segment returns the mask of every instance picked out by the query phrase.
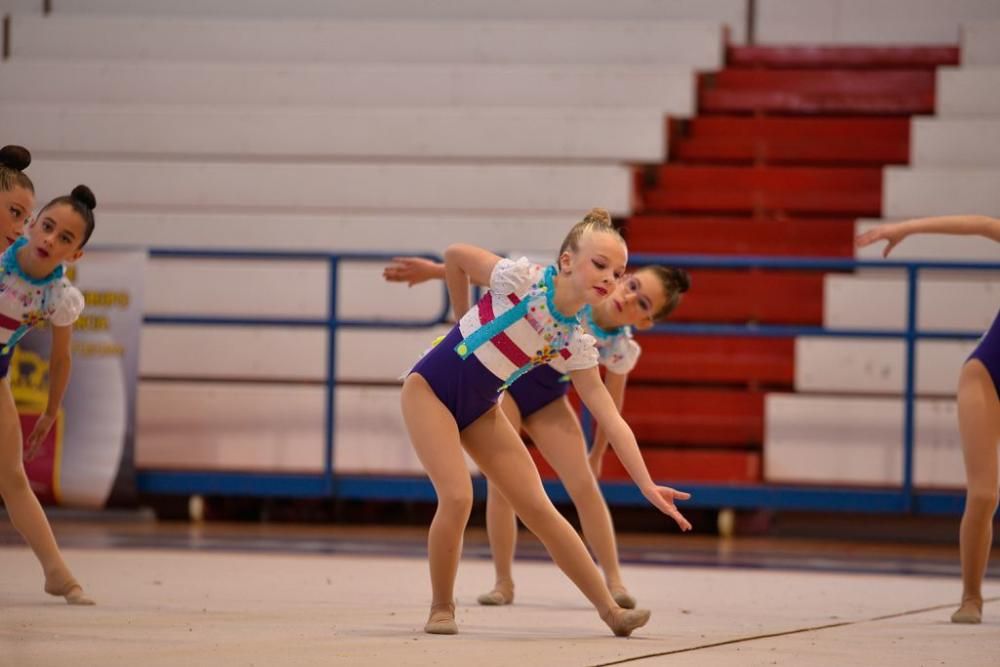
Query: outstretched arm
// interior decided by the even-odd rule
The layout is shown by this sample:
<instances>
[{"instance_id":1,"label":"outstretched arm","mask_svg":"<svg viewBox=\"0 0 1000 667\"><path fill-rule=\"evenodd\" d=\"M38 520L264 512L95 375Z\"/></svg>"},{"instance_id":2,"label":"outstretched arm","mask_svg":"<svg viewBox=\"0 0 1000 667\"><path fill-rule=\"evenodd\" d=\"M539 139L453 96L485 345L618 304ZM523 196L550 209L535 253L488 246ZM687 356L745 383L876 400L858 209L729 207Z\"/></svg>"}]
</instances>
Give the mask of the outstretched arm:
<instances>
[{"instance_id":1,"label":"outstretched arm","mask_svg":"<svg viewBox=\"0 0 1000 667\"><path fill-rule=\"evenodd\" d=\"M493 253L479 247L465 244L454 244L445 249L444 256L445 279L456 319L461 317L471 308L469 292L470 283L488 287L493 269L501 258Z\"/></svg>"},{"instance_id":2,"label":"outstretched arm","mask_svg":"<svg viewBox=\"0 0 1000 667\"><path fill-rule=\"evenodd\" d=\"M69 381L72 364L71 342L72 338L72 326L51 326L52 336L49 373L49 391L47 404L44 412L40 415L26 441L27 447L24 458L29 461L36 457L41 444L55 423Z\"/></svg>"},{"instance_id":3,"label":"outstretched arm","mask_svg":"<svg viewBox=\"0 0 1000 667\"><path fill-rule=\"evenodd\" d=\"M594 439L588 456L589 463L596 479L600 477L604 455L607 449L609 442L602 424L598 423L594 435ZM624 374L607 371L605 377L605 386L616 407L617 412L621 414L624 402L626 385L628 376Z\"/></svg>"},{"instance_id":4,"label":"outstretched arm","mask_svg":"<svg viewBox=\"0 0 1000 667\"><path fill-rule=\"evenodd\" d=\"M667 487L657 486L653 481L643 460L633 433L619 413L611 397L602 383L597 366L583 370L572 371L570 375L578 394L593 414L603 426L612 446L629 474L647 500L661 511L674 519L683 531L689 530L691 525L678 510L674 500L684 500L690 498L690 494Z\"/></svg>"},{"instance_id":5,"label":"outstretched arm","mask_svg":"<svg viewBox=\"0 0 1000 667\"><path fill-rule=\"evenodd\" d=\"M444 280L445 276L445 265L422 257L410 256L394 257L389 265L383 269L383 278L388 282L405 282L411 286L435 279Z\"/></svg>"},{"instance_id":6,"label":"outstretched arm","mask_svg":"<svg viewBox=\"0 0 1000 667\"><path fill-rule=\"evenodd\" d=\"M996 242L1000 242L1000 219L979 215L954 215L911 219L900 222L884 224L856 237L856 244L861 248L883 240L889 241L883 251L883 257L887 257L893 248L909 235L919 233L928 233L962 235L977 235L985 237Z\"/></svg>"}]
</instances>

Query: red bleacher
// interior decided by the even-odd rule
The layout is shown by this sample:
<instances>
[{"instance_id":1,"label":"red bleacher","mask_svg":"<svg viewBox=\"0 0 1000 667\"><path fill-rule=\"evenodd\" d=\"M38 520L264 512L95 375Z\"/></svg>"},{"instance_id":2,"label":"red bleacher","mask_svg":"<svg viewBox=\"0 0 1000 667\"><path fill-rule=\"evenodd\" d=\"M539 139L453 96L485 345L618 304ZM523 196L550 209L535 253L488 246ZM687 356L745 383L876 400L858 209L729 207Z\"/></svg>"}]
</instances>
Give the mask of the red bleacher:
<instances>
[{"instance_id":1,"label":"red bleacher","mask_svg":"<svg viewBox=\"0 0 1000 667\"><path fill-rule=\"evenodd\" d=\"M850 257L853 252L854 218L824 219L797 219L753 218L745 216L720 216L644 214L634 216L628 224L628 240L631 247L641 248L642 252L680 254L762 255Z\"/></svg>"},{"instance_id":2,"label":"red bleacher","mask_svg":"<svg viewBox=\"0 0 1000 667\"><path fill-rule=\"evenodd\" d=\"M656 449L646 448L644 452L644 458L655 480L665 483L674 484L683 489L683 482L741 482L760 479L762 462L760 452L722 450L708 451L693 451L681 449ZM612 452L608 450L604 460L601 479L607 481L629 481L628 474ZM556 474L534 446L528 448L543 478L554 479Z\"/></svg>"},{"instance_id":3,"label":"red bleacher","mask_svg":"<svg viewBox=\"0 0 1000 667\"><path fill-rule=\"evenodd\" d=\"M724 71L699 76L699 113L695 119L669 122L670 163L636 168L636 213L625 226L631 251L644 253L727 254L851 257L854 218L881 215L881 166L906 162L909 154L909 115L934 110L934 67L958 63L957 47L862 48L730 47ZM794 377L794 341L786 339L638 335L645 352L630 381L624 412L639 439L654 477L664 481L744 482L760 480L765 391L791 388ZM692 270L692 289L671 319L677 321L821 324L823 275L818 272ZM605 479L626 479L611 453L605 465Z\"/></svg>"},{"instance_id":4,"label":"red bleacher","mask_svg":"<svg viewBox=\"0 0 1000 667\"><path fill-rule=\"evenodd\" d=\"M840 168L783 166L743 167L702 165L666 164L644 172L644 177L654 182L641 191L636 207L638 212L697 212L758 214L771 212L795 215L838 215L877 216L881 209L881 168Z\"/></svg>"},{"instance_id":5,"label":"red bleacher","mask_svg":"<svg viewBox=\"0 0 1000 667\"><path fill-rule=\"evenodd\" d=\"M654 335L640 334L636 337L642 348L642 361L631 374L630 381L634 384L659 382L739 385L750 386L764 385L790 387L794 380L793 343L790 339Z\"/></svg>"},{"instance_id":6,"label":"red bleacher","mask_svg":"<svg viewBox=\"0 0 1000 667\"><path fill-rule=\"evenodd\" d=\"M956 47L857 47L748 46L744 47L730 47L727 52L727 68L785 68L802 69L806 68L835 69L855 68L862 69L933 69L945 65L957 66L960 61L960 49Z\"/></svg>"},{"instance_id":7,"label":"red bleacher","mask_svg":"<svg viewBox=\"0 0 1000 667\"><path fill-rule=\"evenodd\" d=\"M848 115L933 113L935 74L931 70L783 69L779 70L757 69L726 69L721 72L700 75L698 83L699 113L757 113L838 114Z\"/></svg>"},{"instance_id":8,"label":"red bleacher","mask_svg":"<svg viewBox=\"0 0 1000 667\"><path fill-rule=\"evenodd\" d=\"M768 164L867 165L874 164L905 163L909 156L909 119L905 117L875 118L788 118L712 116L684 121L668 120L668 131L671 159L683 163Z\"/></svg>"}]
</instances>

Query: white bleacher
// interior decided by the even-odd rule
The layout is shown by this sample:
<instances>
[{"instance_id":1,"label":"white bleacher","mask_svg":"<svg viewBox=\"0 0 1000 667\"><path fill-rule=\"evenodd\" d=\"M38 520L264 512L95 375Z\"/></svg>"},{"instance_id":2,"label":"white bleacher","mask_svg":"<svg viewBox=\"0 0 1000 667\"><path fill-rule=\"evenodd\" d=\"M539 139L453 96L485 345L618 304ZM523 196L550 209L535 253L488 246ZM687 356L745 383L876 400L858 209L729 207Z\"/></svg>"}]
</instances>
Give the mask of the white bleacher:
<instances>
[{"instance_id":1,"label":"white bleacher","mask_svg":"<svg viewBox=\"0 0 1000 667\"><path fill-rule=\"evenodd\" d=\"M995 118L915 118L911 125L910 164L918 168L927 167L947 167L989 169L1000 169L1000 115Z\"/></svg>"},{"instance_id":2,"label":"white bleacher","mask_svg":"<svg viewBox=\"0 0 1000 667\"><path fill-rule=\"evenodd\" d=\"M43 11L43 2L40 0L0 0L0 18L7 14L14 14L28 16L37 15L41 15Z\"/></svg>"},{"instance_id":3,"label":"white bleacher","mask_svg":"<svg viewBox=\"0 0 1000 667\"><path fill-rule=\"evenodd\" d=\"M102 247L136 247L297 251L364 252L383 251L439 254L450 242L463 241L502 252L523 250L555 252L569 228L587 209L568 214L529 214L499 211L482 214L453 212L409 214L373 212L314 214L243 212L238 213L106 211L99 205L100 224L95 229L93 243ZM386 246L386 239L392 239L392 248Z\"/></svg>"},{"instance_id":4,"label":"white bleacher","mask_svg":"<svg viewBox=\"0 0 1000 667\"><path fill-rule=\"evenodd\" d=\"M149 381L141 383L138 396L136 465L140 468L187 470L236 470L283 473L320 473L324 466L324 419L325 391L322 387L161 382ZM339 387L337 393L333 468L342 473L422 474L422 468L409 442L399 409L399 390L395 387Z\"/></svg>"},{"instance_id":5,"label":"white bleacher","mask_svg":"<svg viewBox=\"0 0 1000 667\"><path fill-rule=\"evenodd\" d=\"M1000 272L964 272L962 276L943 277L932 271L925 271L918 282L917 299L917 328L929 331L965 331L977 333L986 330L992 321L1000 300ZM907 283L904 277L878 275L874 271L869 275L828 274L824 276L824 326L835 328L902 329L906 324ZM1000 262L1000 257L994 257L994 261Z\"/></svg>"},{"instance_id":6,"label":"white bleacher","mask_svg":"<svg viewBox=\"0 0 1000 667\"><path fill-rule=\"evenodd\" d=\"M253 107L229 109L207 107L39 105L0 103L0 127L17 128L17 139L38 156L101 156L193 158L288 159L308 160L347 158L447 158L497 160L574 160L631 162L658 162L664 160L667 143L664 117L659 109L566 107L560 108L455 107L433 108L293 108Z\"/></svg>"},{"instance_id":7,"label":"white bleacher","mask_svg":"<svg viewBox=\"0 0 1000 667\"><path fill-rule=\"evenodd\" d=\"M1000 3L989 0L756 0L756 42L762 44L862 45L956 45L959 41L961 25L971 22L1000 19Z\"/></svg>"},{"instance_id":8,"label":"white bleacher","mask_svg":"<svg viewBox=\"0 0 1000 667\"><path fill-rule=\"evenodd\" d=\"M152 259L146 272L145 311L148 315L225 316L325 319L328 311L329 264L324 260L275 261L271 260ZM325 337L320 329L281 326L245 328L146 324L144 328L144 345L140 363L143 374L181 378L188 376L221 378L234 377L277 378L288 380L319 380L325 376ZM339 316L346 319L391 320L414 322L429 322L441 316L445 300L443 283L435 281L413 287L385 282L380 275L385 262L344 261L339 268L337 295ZM435 334L428 329L349 330L341 331L337 375L340 380L393 382L415 360ZM259 349L288 350L280 357L260 354ZM377 348L379 353L356 355L351 350Z\"/></svg>"},{"instance_id":9,"label":"white bleacher","mask_svg":"<svg viewBox=\"0 0 1000 667\"><path fill-rule=\"evenodd\" d=\"M139 372L147 379L140 386L138 419L140 436L137 457L138 466L198 469L261 469L287 472L318 471L322 466L324 389L318 386L244 385L176 382L187 378L279 380L320 383L326 374L327 354L326 331L319 328L258 327L250 328L168 326L149 324L144 326ZM339 332L336 377L341 381L386 383L390 386L340 386L337 391L336 469L345 472L417 473L421 470L408 444L398 405L397 379L447 326L428 329L378 330L345 329ZM150 314L256 315L318 319L326 317L328 271L326 261L233 261L153 259L146 274L146 312ZM436 318L443 304L443 285L435 283L413 287L386 283L380 278L381 263L344 262L339 271L338 308L342 318L388 318L413 321Z\"/></svg>"},{"instance_id":10,"label":"white bleacher","mask_svg":"<svg viewBox=\"0 0 1000 667\"><path fill-rule=\"evenodd\" d=\"M1000 167L989 169L965 169L888 167L883 171L883 213L886 217L897 218L954 214L958 205L964 211L990 215L1000 215Z\"/></svg>"},{"instance_id":11,"label":"white bleacher","mask_svg":"<svg viewBox=\"0 0 1000 667\"><path fill-rule=\"evenodd\" d=\"M616 165L474 164L428 164L365 162L349 162L325 164L283 163L38 160L31 165L31 177L37 182L40 201L69 190L82 181L91 186L100 204L109 209L170 209L174 210L223 209L230 211L261 209L273 212L346 211L491 211L564 212L574 217L594 206L603 206L617 216L630 211L631 174L628 168Z\"/></svg>"},{"instance_id":12,"label":"white bleacher","mask_svg":"<svg viewBox=\"0 0 1000 667\"><path fill-rule=\"evenodd\" d=\"M905 379L904 343L898 340L844 339L801 337L796 339L795 384L797 390L816 392L878 393L902 394ZM1000 272L928 271L922 273L917 290L917 328L927 331L959 331L977 335L988 328L995 316L1000 297ZM824 326L837 329L869 329L902 330L906 324L907 281L899 272L869 271L853 275L831 274L824 277ZM920 341L917 346L917 391L921 394L954 394L961 365L975 345L975 341ZM997 245L978 240L992 250L992 256L983 259L1000 263ZM967 259L938 255L911 259ZM901 244L901 248L927 236L917 236ZM936 239L949 237L929 236Z\"/></svg>"},{"instance_id":13,"label":"white bleacher","mask_svg":"<svg viewBox=\"0 0 1000 667\"><path fill-rule=\"evenodd\" d=\"M140 368L143 375L153 377L273 380L290 381L322 381L326 371L326 338L323 330L316 328L270 326L248 327L156 325L148 324L143 327L143 349ZM395 383L429 346L435 337L447 332L447 328L411 329L346 330L338 334L337 378L342 381Z\"/></svg>"},{"instance_id":14,"label":"white bleacher","mask_svg":"<svg viewBox=\"0 0 1000 667\"><path fill-rule=\"evenodd\" d=\"M9 61L0 66L0 88L18 91L17 102L72 104L158 104L184 106L213 105L220 108L255 105L286 107L377 107L512 106L543 107L582 106L613 108L624 106L656 108L667 114L689 116L694 110L694 78L689 67L665 65L393 65L264 64L168 63Z\"/></svg>"},{"instance_id":15,"label":"white bleacher","mask_svg":"<svg viewBox=\"0 0 1000 667\"><path fill-rule=\"evenodd\" d=\"M722 58L721 24L728 22L740 42L746 22L744 0L487 2L483 0L334 0L154 2L150 0L53 0L53 14L41 21L16 11L12 21L13 58L0 64L0 89L18 91L0 102L0 126L19 128L36 158L30 170L41 202L84 181L93 187L100 203L94 245L358 251L440 252L449 242L466 241L495 249L551 255L572 223L591 206L604 206L620 217L631 212L632 173L624 162L659 162L665 154L664 115L687 116L694 112L695 68L715 68ZM141 350L137 466L316 472L322 467L323 414L327 343L324 330L296 327L204 327L144 325ZM338 391L336 468L346 472L420 472L398 414L398 379L443 327L423 329L343 330L338 333ZM144 298L147 313L323 318L327 307L325 262L150 260ZM410 288L381 281L381 264L345 263L340 267L338 301L343 318L426 319L440 314L443 290L440 284Z\"/></svg>"},{"instance_id":16,"label":"white bleacher","mask_svg":"<svg viewBox=\"0 0 1000 667\"><path fill-rule=\"evenodd\" d=\"M13 59L157 60L194 62L339 63L571 64L647 64L666 63L704 69L718 69L723 62L723 28L718 22L678 20L668 21L579 21L560 19L525 21L342 21L240 20L120 17L14 17L10 53Z\"/></svg>"},{"instance_id":17,"label":"white bleacher","mask_svg":"<svg viewBox=\"0 0 1000 667\"><path fill-rule=\"evenodd\" d=\"M931 261L1000 262L1000 244L986 243L980 238L972 236L935 235L925 234L910 237L893 249L889 260L916 260ZM881 259L885 242L863 248L857 248L855 252L858 259L873 260ZM858 219L855 224L855 235L859 235L882 224L893 221L873 219ZM955 214L954 209L948 213Z\"/></svg>"},{"instance_id":18,"label":"white bleacher","mask_svg":"<svg viewBox=\"0 0 1000 667\"><path fill-rule=\"evenodd\" d=\"M861 393L903 395L905 376L904 347L903 341L862 339L841 340L824 337L797 337L795 341L795 389L804 392L829 392L853 394ZM975 341L950 341L922 341L918 343L916 355L917 367L916 390L919 395L943 396L954 395L962 365L975 346Z\"/></svg>"},{"instance_id":19,"label":"white bleacher","mask_svg":"<svg viewBox=\"0 0 1000 667\"><path fill-rule=\"evenodd\" d=\"M964 66L962 67L942 67L937 69L935 108L937 115L941 117L1000 117L1000 97L997 93L1000 88L1000 66L974 67Z\"/></svg>"},{"instance_id":20,"label":"white bleacher","mask_svg":"<svg viewBox=\"0 0 1000 667\"><path fill-rule=\"evenodd\" d=\"M966 66L1000 66L1000 20L995 21L984 21L967 23L962 25L961 36L961 63Z\"/></svg>"},{"instance_id":21,"label":"white bleacher","mask_svg":"<svg viewBox=\"0 0 1000 667\"><path fill-rule=\"evenodd\" d=\"M357 19L516 20L521 19L652 20L702 19L727 24L734 41L741 43L745 40L747 2L742 0L617 0L612 3L602 0L508 0L504 2L488 0L317 0L175 0L168 2L157 0L51 0L54 16L95 14L106 15L288 19Z\"/></svg>"},{"instance_id":22,"label":"white bleacher","mask_svg":"<svg viewBox=\"0 0 1000 667\"><path fill-rule=\"evenodd\" d=\"M228 383L222 384L141 382L138 395L136 465L141 468L163 468L265 470L281 472L320 472L323 468L323 434L325 393L321 386L259 386Z\"/></svg>"},{"instance_id":23,"label":"white bleacher","mask_svg":"<svg viewBox=\"0 0 1000 667\"><path fill-rule=\"evenodd\" d=\"M897 398L821 396L770 394L765 398L766 428L764 450L764 479L769 482L809 483L888 486L902 484L903 402ZM955 403L951 400L920 399L916 402L914 480L918 487L962 487L965 481Z\"/></svg>"}]
</instances>

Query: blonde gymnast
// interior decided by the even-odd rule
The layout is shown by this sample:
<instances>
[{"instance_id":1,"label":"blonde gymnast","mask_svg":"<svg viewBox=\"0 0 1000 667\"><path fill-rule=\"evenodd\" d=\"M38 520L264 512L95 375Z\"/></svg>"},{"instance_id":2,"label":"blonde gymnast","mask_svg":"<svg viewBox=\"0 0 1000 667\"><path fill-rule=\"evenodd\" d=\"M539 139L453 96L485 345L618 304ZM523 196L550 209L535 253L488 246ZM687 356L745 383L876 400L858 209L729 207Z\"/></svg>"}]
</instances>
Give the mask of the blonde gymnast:
<instances>
[{"instance_id":1,"label":"blonde gymnast","mask_svg":"<svg viewBox=\"0 0 1000 667\"><path fill-rule=\"evenodd\" d=\"M608 297L625 268L628 251L604 211L597 210L573 227L560 249L556 264L545 269L526 260L503 260L486 250L465 245L450 246L445 252L446 280L457 313L468 306L469 281L490 284L490 291L467 313L445 338L418 362L406 379L402 391L403 414L413 445L436 490L438 504L428 541L432 589L431 612L424 631L436 634L456 634L454 588L464 529L472 506L472 484L463 456L463 448L510 503L529 529L539 537L556 563L583 592L616 635L626 636L649 620L648 610L624 610L614 601L578 535L547 499L536 468L512 426L496 407L501 392L527 371L561 357L581 398L604 425L611 443L647 499L686 530L691 526L676 508L675 500L688 498L688 494L656 485L649 476L632 433L618 413L597 371L598 354L593 338L582 332L577 314L586 304L595 304Z\"/></svg>"},{"instance_id":2,"label":"blonde gymnast","mask_svg":"<svg viewBox=\"0 0 1000 667\"><path fill-rule=\"evenodd\" d=\"M508 398L501 402L501 409L516 431L525 430L565 486L578 513L585 537L604 573L606 584L615 601L623 608L634 608L637 600L628 592L622 577L613 525L607 505L596 482L608 443L599 425L589 456L580 424L567 398L568 378L555 360L531 371L508 389ZM610 295L594 306L586 306L580 315L585 332L595 337L601 366L605 367L605 384L620 413L623 404L628 375L635 366L642 350L632 337L632 328L646 329L668 316L691 285L688 274L680 269L651 265L623 277ZM482 605L507 605L514 600L513 562L517 533L516 513L493 483L488 481L487 510L487 531L495 569L495 582L492 589L477 598ZM414 285L428 280L445 278L445 264L418 257L397 257L383 272L386 280Z\"/></svg>"}]
</instances>

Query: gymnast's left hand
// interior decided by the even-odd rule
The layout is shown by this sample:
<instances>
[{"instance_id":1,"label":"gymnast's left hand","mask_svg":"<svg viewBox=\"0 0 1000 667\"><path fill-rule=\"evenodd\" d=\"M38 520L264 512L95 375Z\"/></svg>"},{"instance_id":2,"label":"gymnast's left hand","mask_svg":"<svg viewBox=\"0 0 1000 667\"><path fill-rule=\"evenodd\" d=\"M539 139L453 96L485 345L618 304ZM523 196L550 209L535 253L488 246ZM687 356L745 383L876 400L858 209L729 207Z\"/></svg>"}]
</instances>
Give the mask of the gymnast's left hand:
<instances>
[{"instance_id":1,"label":"gymnast's left hand","mask_svg":"<svg viewBox=\"0 0 1000 667\"><path fill-rule=\"evenodd\" d=\"M676 507L675 500L685 500L690 499L691 495L689 493L662 486L653 486L642 490L643 496L662 512L674 519L683 532L690 530L692 526Z\"/></svg>"},{"instance_id":2,"label":"gymnast's left hand","mask_svg":"<svg viewBox=\"0 0 1000 667\"><path fill-rule=\"evenodd\" d=\"M33 428L26 441L27 447L24 456L24 461L31 461L38 456L41 450L41 445L55 423L56 418L43 413L38 418Z\"/></svg>"},{"instance_id":3,"label":"gymnast's left hand","mask_svg":"<svg viewBox=\"0 0 1000 667\"><path fill-rule=\"evenodd\" d=\"M434 279L444 279L444 265L421 257L403 257L393 257L390 264L383 269L383 278L389 282L405 282L409 287Z\"/></svg>"}]
</instances>

